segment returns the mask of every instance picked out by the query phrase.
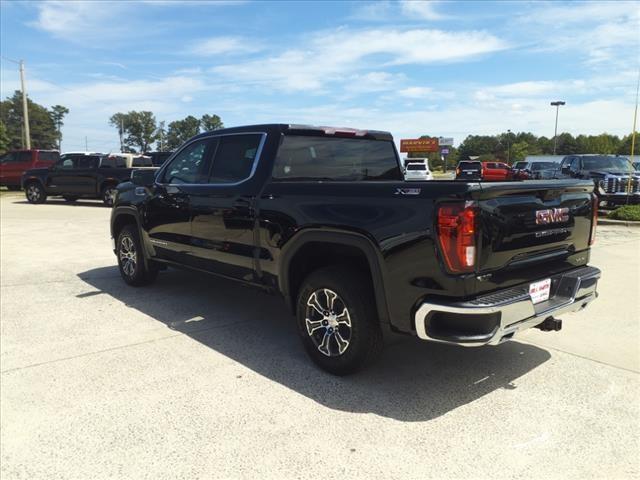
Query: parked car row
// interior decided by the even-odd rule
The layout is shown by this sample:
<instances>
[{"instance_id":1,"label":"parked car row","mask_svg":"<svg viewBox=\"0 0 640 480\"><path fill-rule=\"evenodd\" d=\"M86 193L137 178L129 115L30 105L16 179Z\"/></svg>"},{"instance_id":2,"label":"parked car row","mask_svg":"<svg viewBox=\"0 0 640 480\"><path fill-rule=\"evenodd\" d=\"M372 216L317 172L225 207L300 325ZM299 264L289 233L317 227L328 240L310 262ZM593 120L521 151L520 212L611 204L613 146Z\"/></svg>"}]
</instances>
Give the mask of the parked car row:
<instances>
[{"instance_id":1,"label":"parked car row","mask_svg":"<svg viewBox=\"0 0 640 480\"><path fill-rule=\"evenodd\" d=\"M61 196L68 201L74 201L80 198L101 198L106 205L111 205L116 184L129 179L133 170L140 169L157 169L173 152L151 152L143 154L124 153L70 152L61 155L56 150L13 150L0 157L0 186L5 186L10 190L19 190L24 187L27 200L32 203L43 203L49 195Z\"/></svg>"},{"instance_id":2,"label":"parked car row","mask_svg":"<svg viewBox=\"0 0 640 480\"><path fill-rule=\"evenodd\" d=\"M561 162L557 162L545 160L529 160L516 162L513 166L500 162L460 161L456 169L456 180L493 181L528 180L547 180L573 178L578 179L589 179L593 180L599 200L609 206L615 206L628 203L640 203L640 172L637 165L630 162L626 157L607 155L570 155L564 157Z\"/></svg>"}]
</instances>

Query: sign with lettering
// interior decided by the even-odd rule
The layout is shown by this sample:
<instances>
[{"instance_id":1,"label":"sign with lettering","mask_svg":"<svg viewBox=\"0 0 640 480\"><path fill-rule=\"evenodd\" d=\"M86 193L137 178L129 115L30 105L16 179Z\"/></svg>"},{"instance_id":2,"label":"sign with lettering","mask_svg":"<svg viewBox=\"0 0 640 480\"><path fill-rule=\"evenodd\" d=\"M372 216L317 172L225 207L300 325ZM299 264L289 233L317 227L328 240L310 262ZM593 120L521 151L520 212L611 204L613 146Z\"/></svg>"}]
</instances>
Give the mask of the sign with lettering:
<instances>
[{"instance_id":1,"label":"sign with lettering","mask_svg":"<svg viewBox=\"0 0 640 480\"><path fill-rule=\"evenodd\" d=\"M404 153L421 152L437 152L439 147L439 143L437 138L427 138L423 139L401 139L400 146L400 151Z\"/></svg>"}]
</instances>

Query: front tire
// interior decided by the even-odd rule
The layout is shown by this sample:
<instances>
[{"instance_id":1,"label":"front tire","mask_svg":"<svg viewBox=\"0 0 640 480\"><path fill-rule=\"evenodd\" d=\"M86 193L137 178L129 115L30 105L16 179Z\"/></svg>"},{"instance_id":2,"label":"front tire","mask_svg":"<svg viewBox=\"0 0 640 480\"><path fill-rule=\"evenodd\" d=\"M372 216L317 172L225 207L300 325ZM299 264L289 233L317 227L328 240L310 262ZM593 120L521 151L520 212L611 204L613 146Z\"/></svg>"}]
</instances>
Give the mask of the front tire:
<instances>
[{"instance_id":1,"label":"front tire","mask_svg":"<svg viewBox=\"0 0 640 480\"><path fill-rule=\"evenodd\" d=\"M121 231L118 237L116 251L120 273L124 281L131 286L142 286L150 284L154 282L158 273L158 267L150 260L146 262L145 261L137 228L133 225L126 225Z\"/></svg>"},{"instance_id":2,"label":"front tire","mask_svg":"<svg viewBox=\"0 0 640 480\"><path fill-rule=\"evenodd\" d=\"M46 192L40 183L36 182L32 182L27 185L25 189L25 196L29 203L36 204L40 204L45 202L47 198Z\"/></svg>"},{"instance_id":3,"label":"front tire","mask_svg":"<svg viewBox=\"0 0 640 480\"><path fill-rule=\"evenodd\" d=\"M113 205L117 189L115 185L108 185L103 188L102 193L102 199L104 204L108 207L112 207Z\"/></svg>"},{"instance_id":4,"label":"front tire","mask_svg":"<svg viewBox=\"0 0 640 480\"><path fill-rule=\"evenodd\" d=\"M297 300L297 318L298 330L305 348L312 361L324 370L335 375L346 375L358 371L376 359L382 350L383 338L376 311L375 300L370 282L367 276L356 270L335 266L330 266L312 272L303 282Z\"/></svg>"}]
</instances>

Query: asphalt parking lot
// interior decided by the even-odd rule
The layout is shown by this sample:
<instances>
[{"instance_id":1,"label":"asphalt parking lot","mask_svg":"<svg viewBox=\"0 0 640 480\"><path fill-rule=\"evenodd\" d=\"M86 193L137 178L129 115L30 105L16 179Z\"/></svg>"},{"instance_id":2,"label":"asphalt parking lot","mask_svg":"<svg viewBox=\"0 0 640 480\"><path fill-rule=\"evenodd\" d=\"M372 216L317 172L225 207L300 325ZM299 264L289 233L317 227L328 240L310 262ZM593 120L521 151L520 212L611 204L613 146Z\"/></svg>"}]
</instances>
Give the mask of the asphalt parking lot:
<instances>
[{"instance_id":1,"label":"asphalt parking lot","mask_svg":"<svg viewBox=\"0 0 640 480\"><path fill-rule=\"evenodd\" d=\"M27 204L20 195L4 194L0 197L1 315L1 478L368 478L638 478L640 460L640 228L600 227L591 262L603 270L599 299L583 313L566 315L562 333L526 332L512 341L494 348L466 349L421 343L412 339L395 340L375 366L353 377L335 378L318 370L307 360L284 304L276 297L208 276L167 270L153 286L135 290L121 282L109 240L108 209L95 202Z\"/></svg>"}]
</instances>

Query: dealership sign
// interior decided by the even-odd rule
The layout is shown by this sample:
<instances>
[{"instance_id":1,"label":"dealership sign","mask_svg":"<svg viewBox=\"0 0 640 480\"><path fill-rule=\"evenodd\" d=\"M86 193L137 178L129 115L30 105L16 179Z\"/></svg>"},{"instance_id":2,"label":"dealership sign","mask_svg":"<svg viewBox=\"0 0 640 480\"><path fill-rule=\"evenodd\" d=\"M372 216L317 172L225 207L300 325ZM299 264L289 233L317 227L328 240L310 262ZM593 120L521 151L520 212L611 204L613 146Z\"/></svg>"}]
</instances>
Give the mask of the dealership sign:
<instances>
[{"instance_id":1,"label":"dealership sign","mask_svg":"<svg viewBox=\"0 0 640 480\"><path fill-rule=\"evenodd\" d=\"M451 137L439 137L439 145L442 146L453 146L453 141L455 140Z\"/></svg>"},{"instance_id":2,"label":"dealership sign","mask_svg":"<svg viewBox=\"0 0 640 480\"><path fill-rule=\"evenodd\" d=\"M439 148L439 143L437 138L426 138L422 139L401 139L400 144L400 151L404 153L425 152L437 152Z\"/></svg>"}]
</instances>

